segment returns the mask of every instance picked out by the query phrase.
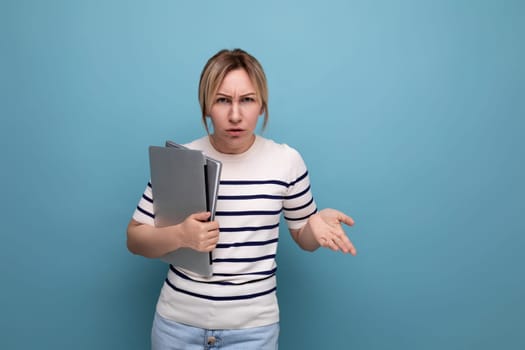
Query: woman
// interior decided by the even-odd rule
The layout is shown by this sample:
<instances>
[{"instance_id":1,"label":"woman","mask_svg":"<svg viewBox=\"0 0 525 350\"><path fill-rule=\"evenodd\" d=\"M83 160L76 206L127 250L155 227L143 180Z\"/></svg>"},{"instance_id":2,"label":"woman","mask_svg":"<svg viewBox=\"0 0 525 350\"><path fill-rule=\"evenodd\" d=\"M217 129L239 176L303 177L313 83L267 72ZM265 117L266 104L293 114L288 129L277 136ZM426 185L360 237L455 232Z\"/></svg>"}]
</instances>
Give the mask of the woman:
<instances>
[{"instance_id":1,"label":"woman","mask_svg":"<svg viewBox=\"0 0 525 350\"><path fill-rule=\"evenodd\" d=\"M334 209L317 210L311 191L307 169L299 153L285 144L278 144L255 134L255 129L260 116L264 115L263 129L268 119L268 92L265 74L258 61L242 49L220 51L209 59L202 72L199 87L199 97L203 121L208 135L187 144L188 148L200 150L223 163L215 221L207 221L210 212L192 214L177 226L154 228L151 184L148 185L128 227L128 249L133 253L152 258L156 258L182 247L187 247L203 252L212 252L214 271L213 277L204 277L171 265L158 301L152 332L152 349L200 349L207 348L236 349L277 349L279 329L279 312L276 294L276 253L281 211L293 238L302 249L313 251L321 246L355 255L356 251L340 224L354 225L351 218ZM213 128L211 134L208 128L208 118Z\"/></svg>"}]
</instances>

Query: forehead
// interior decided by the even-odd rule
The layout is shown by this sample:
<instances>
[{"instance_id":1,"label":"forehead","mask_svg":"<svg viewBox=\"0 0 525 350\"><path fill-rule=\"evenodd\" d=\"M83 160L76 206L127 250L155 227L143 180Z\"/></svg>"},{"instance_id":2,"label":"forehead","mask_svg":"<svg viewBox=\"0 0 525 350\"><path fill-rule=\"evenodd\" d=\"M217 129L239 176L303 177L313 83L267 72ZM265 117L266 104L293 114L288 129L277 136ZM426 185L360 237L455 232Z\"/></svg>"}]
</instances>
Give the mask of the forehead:
<instances>
[{"instance_id":1,"label":"forehead","mask_svg":"<svg viewBox=\"0 0 525 350\"><path fill-rule=\"evenodd\" d=\"M218 92L241 93L255 93L256 89L247 72L243 69L236 69L227 73L219 86Z\"/></svg>"}]
</instances>

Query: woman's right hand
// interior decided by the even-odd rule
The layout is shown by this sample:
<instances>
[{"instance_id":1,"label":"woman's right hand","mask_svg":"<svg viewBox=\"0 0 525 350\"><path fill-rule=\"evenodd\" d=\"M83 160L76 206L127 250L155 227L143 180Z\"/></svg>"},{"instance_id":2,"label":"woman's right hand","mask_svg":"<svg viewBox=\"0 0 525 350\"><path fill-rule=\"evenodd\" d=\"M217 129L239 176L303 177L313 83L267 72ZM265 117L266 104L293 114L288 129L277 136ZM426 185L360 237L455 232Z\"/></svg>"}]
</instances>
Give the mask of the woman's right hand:
<instances>
[{"instance_id":1,"label":"woman's right hand","mask_svg":"<svg viewBox=\"0 0 525 350\"><path fill-rule=\"evenodd\" d=\"M214 249L219 239L219 225L217 221L207 221L211 214L210 212L200 212L188 216L180 225L181 234L180 239L180 243L181 247L186 247L201 252L209 252Z\"/></svg>"},{"instance_id":2,"label":"woman's right hand","mask_svg":"<svg viewBox=\"0 0 525 350\"><path fill-rule=\"evenodd\" d=\"M131 219L127 229L127 246L130 252L149 258L158 258L168 253L176 250L182 247L190 248L202 252L208 252L214 250L219 238L219 225L217 221L207 221L210 216L210 212L201 212L190 215L182 222L176 225L160 227L157 227L141 223Z\"/></svg>"}]
</instances>

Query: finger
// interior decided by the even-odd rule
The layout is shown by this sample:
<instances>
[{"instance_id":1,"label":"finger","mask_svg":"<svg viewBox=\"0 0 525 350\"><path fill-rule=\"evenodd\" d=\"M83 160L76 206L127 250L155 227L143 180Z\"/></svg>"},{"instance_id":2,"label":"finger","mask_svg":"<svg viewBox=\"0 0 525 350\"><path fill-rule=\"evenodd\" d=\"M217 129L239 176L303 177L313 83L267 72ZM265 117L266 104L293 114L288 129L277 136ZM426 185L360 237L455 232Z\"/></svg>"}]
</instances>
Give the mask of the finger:
<instances>
[{"instance_id":1,"label":"finger","mask_svg":"<svg viewBox=\"0 0 525 350\"><path fill-rule=\"evenodd\" d=\"M215 241L216 243L219 239L219 230L211 230L213 231L209 231L209 239Z\"/></svg>"},{"instance_id":2,"label":"finger","mask_svg":"<svg viewBox=\"0 0 525 350\"><path fill-rule=\"evenodd\" d=\"M324 244L322 244L323 247L328 248L334 251L338 251L339 249L338 245L335 243L333 238L323 238L324 242Z\"/></svg>"},{"instance_id":3,"label":"finger","mask_svg":"<svg viewBox=\"0 0 525 350\"><path fill-rule=\"evenodd\" d=\"M214 250L216 246L216 243L207 243L209 244L204 245L204 249L202 249L206 252L210 252Z\"/></svg>"},{"instance_id":4,"label":"finger","mask_svg":"<svg viewBox=\"0 0 525 350\"><path fill-rule=\"evenodd\" d=\"M190 216L192 218L198 221L207 221L211 214L210 212L198 212L200 213L195 213Z\"/></svg>"},{"instance_id":5,"label":"finger","mask_svg":"<svg viewBox=\"0 0 525 350\"><path fill-rule=\"evenodd\" d=\"M345 237L339 239L339 246L343 252L348 253L349 253L355 256L357 253L357 251L355 247L348 237L347 236L343 236Z\"/></svg>"},{"instance_id":6,"label":"finger","mask_svg":"<svg viewBox=\"0 0 525 350\"><path fill-rule=\"evenodd\" d=\"M330 240L329 248L334 251L339 251L340 249L338 245L334 240Z\"/></svg>"},{"instance_id":7,"label":"finger","mask_svg":"<svg viewBox=\"0 0 525 350\"><path fill-rule=\"evenodd\" d=\"M207 227L208 231L219 230L219 223L216 221L211 221L207 223Z\"/></svg>"},{"instance_id":8,"label":"finger","mask_svg":"<svg viewBox=\"0 0 525 350\"><path fill-rule=\"evenodd\" d=\"M346 234L344 230L341 226L342 225L336 225L338 226L334 226L330 229L330 233L334 236L342 239Z\"/></svg>"},{"instance_id":9,"label":"finger","mask_svg":"<svg viewBox=\"0 0 525 350\"><path fill-rule=\"evenodd\" d=\"M199 246L201 249L201 251L209 251L214 250L218 242L218 235L214 236L209 234L205 237L203 237L199 244Z\"/></svg>"},{"instance_id":10,"label":"finger","mask_svg":"<svg viewBox=\"0 0 525 350\"><path fill-rule=\"evenodd\" d=\"M349 216L341 212L339 212L339 214L338 218L339 222L342 222L349 226L353 226L355 223L355 221Z\"/></svg>"},{"instance_id":11,"label":"finger","mask_svg":"<svg viewBox=\"0 0 525 350\"><path fill-rule=\"evenodd\" d=\"M219 240L219 237L217 236L212 238L207 241L207 246L209 247L209 251L210 251L216 248L216 246Z\"/></svg>"},{"instance_id":12,"label":"finger","mask_svg":"<svg viewBox=\"0 0 525 350\"><path fill-rule=\"evenodd\" d=\"M338 248L344 252L345 253L350 253L355 256L356 252L355 248L353 244L347 236L342 228L340 226L338 227L340 228L331 230L330 232L332 235L332 240L337 244Z\"/></svg>"},{"instance_id":13,"label":"finger","mask_svg":"<svg viewBox=\"0 0 525 350\"><path fill-rule=\"evenodd\" d=\"M325 237L321 237L319 241L319 245L320 243L321 247L326 248L330 248L331 240L330 240Z\"/></svg>"},{"instance_id":14,"label":"finger","mask_svg":"<svg viewBox=\"0 0 525 350\"><path fill-rule=\"evenodd\" d=\"M347 253L349 252L351 254L355 256L357 253L357 251L354 245L350 239L345 235L344 235L342 239L342 244Z\"/></svg>"},{"instance_id":15,"label":"finger","mask_svg":"<svg viewBox=\"0 0 525 350\"><path fill-rule=\"evenodd\" d=\"M204 232L202 237L201 242L207 242L205 243L213 242L217 242L219 239L219 231L217 230L213 230Z\"/></svg>"}]
</instances>

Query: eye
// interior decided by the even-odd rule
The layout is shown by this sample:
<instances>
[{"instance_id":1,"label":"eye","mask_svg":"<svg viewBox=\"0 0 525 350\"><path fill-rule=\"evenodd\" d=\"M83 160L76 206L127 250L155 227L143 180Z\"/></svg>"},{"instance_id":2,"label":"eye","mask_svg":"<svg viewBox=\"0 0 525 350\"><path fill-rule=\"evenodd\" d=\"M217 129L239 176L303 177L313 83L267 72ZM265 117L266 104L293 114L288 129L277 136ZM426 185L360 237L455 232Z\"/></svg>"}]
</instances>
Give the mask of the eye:
<instances>
[{"instance_id":1,"label":"eye","mask_svg":"<svg viewBox=\"0 0 525 350\"><path fill-rule=\"evenodd\" d=\"M243 97L240 102L243 103L250 103L255 102L255 99L253 97L245 96L247 97Z\"/></svg>"},{"instance_id":2,"label":"eye","mask_svg":"<svg viewBox=\"0 0 525 350\"><path fill-rule=\"evenodd\" d=\"M219 97L216 99L216 103L221 104L226 104L230 103L230 100L228 98L224 97Z\"/></svg>"}]
</instances>

